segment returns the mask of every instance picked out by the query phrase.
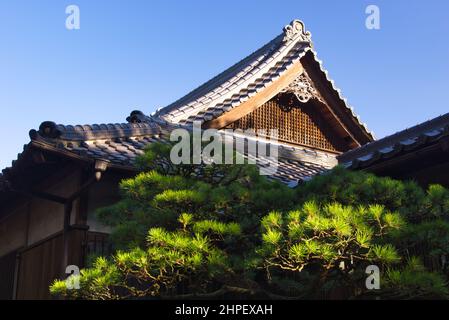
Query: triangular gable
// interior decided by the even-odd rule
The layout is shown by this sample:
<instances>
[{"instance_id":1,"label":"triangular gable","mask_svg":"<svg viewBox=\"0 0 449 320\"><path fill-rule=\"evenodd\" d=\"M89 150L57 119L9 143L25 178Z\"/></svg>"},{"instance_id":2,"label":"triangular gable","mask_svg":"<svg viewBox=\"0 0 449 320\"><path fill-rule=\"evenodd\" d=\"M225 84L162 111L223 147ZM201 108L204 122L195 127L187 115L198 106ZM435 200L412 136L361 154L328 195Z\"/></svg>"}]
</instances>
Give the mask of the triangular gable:
<instances>
[{"instance_id":1,"label":"triangular gable","mask_svg":"<svg viewBox=\"0 0 449 320\"><path fill-rule=\"evenodd\" d=\"M230 110L259 93L273 83L297 62L305 53L307 48L311 48L310 33L304 32L304 26L302 22L296 20L286 27L284 33L280 35L247 57L183 97L170 105L157 111L155 115L173 123L189 123L195 120L204 122L212 119Z\"/></svg>"},{"instance_id":2,"label":"triangular gable","mask_svg":"<svg viewBox=\"0 0 449 320\"><path fill-rule=\"evenodd\" d=\"M253 129L249 132L253 132L259 136L264 136L269 139L274 133L272 130L274 129L278 141L289 144L298 145L330 152L337 154L352 149L349 141L330 125L330 123L318 109L318 101L314 101L307 93L299 92L297 94L287 91L277 95L267 102L234 122L227 124L225 128L245 130Z\"/></svg>"},{"instance_id":3,"label":"triangular gable","mask_svg":"<svg viewBox=\"0 0 449 320\"><path fill-rule=\"evenodd\" d=\"M321 114L327 126L331 128L331 135L336 135L343 145L335 149L340 152L348 150L367 143L373 140L373 136L353 112L327 75L316 55L312 48L311 35L305 31L303 22L295 20L290 24L286 26L283 33L255 52L235 65L172 104L156 112L155 116L169 122L184 125L189 125L196 121L202 122L204 127L224 128L248 115L282 93L290 93L296 96L300 104L311 100L315 101L317 111Z\"/></svg>"}]
</instances>

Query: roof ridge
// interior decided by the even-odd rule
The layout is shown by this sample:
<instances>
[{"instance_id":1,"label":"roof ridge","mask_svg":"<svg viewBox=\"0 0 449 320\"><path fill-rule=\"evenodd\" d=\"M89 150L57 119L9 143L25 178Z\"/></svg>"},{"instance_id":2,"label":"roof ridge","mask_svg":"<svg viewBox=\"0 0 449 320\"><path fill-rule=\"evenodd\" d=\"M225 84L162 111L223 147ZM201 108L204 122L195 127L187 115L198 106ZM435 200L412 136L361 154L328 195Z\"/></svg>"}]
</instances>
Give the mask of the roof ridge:
<instances>
[{"instance_id":1,"label":"roof ridge","mask_svg":"<svg viewBox=\"0 0 449 320\"><path fill-rule=\"evenodd\" d=\"M32 129L29 133L31 140L37 140L40 138L79 141L91 140L104 138L105 139L120 138L160 133L161 129L160 125L150 117L145 115L140 111L133 111L129 117L127 117L128 122L124 123L108 123L77 125L69 125L57 124L52 121L45 121L41 123L38 130Z\"/></svg>"},{"instance_id":2,"label":"roof ridge","mask_svg":"<svg viewBox=\"0 0 449 320\"><path fill-rule=\"evenodd\" d=\"M360 119L329 75L328 71L324 68L323 63L317 56L312 44L310 32L305 31L304 23L299 20L293 20L290 24L284 27L283 34L279 35L265 45L248 56L171 104L157 111L154 116L168 122L186 124L193 121L199 121L203 122L213 120L249 99L275 81L294 63L305 56L311 50L310 57L319 73L325 84L332 92L333 99L337 102L340 115L350 124L351 132L355 130L358 141L362 144L374 140L374 134Z\"/></svg>"},{"instance_id":3,"label":"roof ridge","mask_svg":"<svg viewBox=\"0 0 449 320\"><path fill-rule=\"evenodd\" d=\"M156 111L155 115L164 114L166 113L164 111L170 112L172 107L174 107L182 102L182 100L195 100L194 97L187 99L190 95L195 95L196 92L200 93L204 88L213 84L225 74L234 70L241 65L246 61L250 61L252 57L257 56L257 54L264 51L269 45L273 46L276 40L280 40L282 33L271 40L261 47L257 49L248 55L224 70L212 78L207 80L200 85L170 104ZM258 64L260 63L260 60L257 60ZM232 78L232 75L229 75L229 78ZM188 105L188 102L184 103ZM270 47L270 51L272 50Z\"/></svg>"},{"instance_id":4,"label":"roof ridge","mask_svg":"<svg viewBox=\"0 0 449 320\"><path fill-rule=\"evenodd\" d=\"M227 98L222 101L212 105L205 109L181 121L181 123L195 120L198 115L202 115L205 121L211 120L212 118L211 113L215 116L220 115L234 108L234 104L239 102L242 103L264 88L270 83L270 78L274 76L279 76L279 74L290 67L292 63L288 58L287 61L283 59L279 61L272 67L251 83L246 87L235 93L230 97ZM302 52L298 54L296 58L299 59L303 57L310 48L305 48ZM216 109L219 105L219 110Z\"/></svg>"},{"instance_id":5,"label":"roof ridge","mask_svg":"<svg viewBox=\"0 0 449 320\"><path fill-rule=\"evenodd\" d=\"M218 104L220 99L225 98L237 89L241 89L242 86L256 76L260 77L260 72L266 70L266 68L271 67L270 63L276 62L296 48L295 52L299 54L300 50L295 46L301 43L305 44L301 49L312 46L311 36L310 32L305 31L304 23L299 20L293 20L290 24L284 27L283 33L277 36L266 44L241 60L212 78L174 102L163 108L157 110L153 116L178 118L184 114L185 110L192 111L202 107L208 107L211 103ZM176 122L183 119L177 119Z\"/></svg>"}]
</instances>

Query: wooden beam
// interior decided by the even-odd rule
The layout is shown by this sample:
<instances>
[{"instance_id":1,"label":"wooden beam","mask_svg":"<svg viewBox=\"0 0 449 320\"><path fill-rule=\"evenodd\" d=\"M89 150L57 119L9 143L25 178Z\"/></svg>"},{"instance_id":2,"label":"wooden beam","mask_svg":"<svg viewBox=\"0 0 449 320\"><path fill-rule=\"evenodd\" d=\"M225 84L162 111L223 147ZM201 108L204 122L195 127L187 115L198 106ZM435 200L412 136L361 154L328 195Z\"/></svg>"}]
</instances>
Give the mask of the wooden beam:
<instances>
[{"instance_id":1,"label":"wooden beam","mask_svg":"<svg viewBox=\"0 0 449 320\"><path fill-rule=\"evenodd\" d=\"M280 91L286 87L308 68L310 66L304 65L305 60L302 59L294 64L281 76L269 86L248 100L228 112L223 114L217 118L206 122L203 124L203 128L207 129L208 128L221 129L245 116L261 106L277 95ZM326 103L316 102L316 107L319 108L325 117L325 119L327 114L329 126L334 128L339 136L340 134L343 141L346 136L350 138L350 141L344 141L347 150L360 146L359 141L353 136L351 132L339 118L328 104L328 103L325 97ZM320 93L325 89L320 83L317 88ZM318 85L315 82L318 77L314 77L313 81L314 85Z\"/></svg>"},{"instance_id":2,"label":"wooden beam","mask_svg":"<svg viewBox=\"0 0 449 320\"><path fill-rule=\"evenodd\" d=\"M352 116L344 103L340 98L329 82L325 77L319 66L319 64L311 52L308 52L301 60L307 73L318 90L326 102L326 106L340 126L344 129L353 140L355 144L354 147L366 144L367 143L373 141L372 137L362 128Z\"/></svg>"},{"instance_id":3,"label":"wooden beam","mask_svg":"<svg viewBox=\"0 0 449 320\"><path fill-rule=\"evenodd\" d=\"M275 81L263 90L252 97L235 108L217 118L204 123L202 128L211 128L220 129L235 121L248 114L271 99L289 84L304 71L303 67L300 61L297 61L281 76Z\"/></svg>"},{"instance_id":4,"label":"wooden beam","mask_svg":"<svg viewBox=\"0 0 449 320\"><path fill-rule=\"evenodd\" d=\"M375 173L381 173L385 171L389 170L393 172L397 172L399 167L402 170L412 171L408 166L415 161L419 161L426 156L433 161L437 162L438 154L446 154L443 152L441 152L441 146L437 143L435 143L418 150L408 151L401 152L403 153L389 158L380 160L379 162L374 162L374 163L356 170L367 171ZM424 166L421 161L419 164L420 167Z\"/></svg>"},{"instance_id":5,"label":"wooden beam","mask_svg":"<svg viewBox=\"0 0 449 320\"><path fill-rule=\"evenodd\" d=\"M356 148L362 145L360 141L355 137L348 126L343 122L342 118L343 112L338 105L335 109L331 106L340 103L332 96L336 93L332 90L330 90L326 83L323 83L320 75L321 71L315 69L313 65L306 60L304 60L303 63L307 73L310 77L314 85L323 98L325 102L319 102L316 104L321 105L323 114L327 113L331 116L329 119L329 125L333 126L342 137L347 136L352 140L346 144L352 149Z\"/></svg>"},{"instance_id":6,"label":"wooden beam","mask_svg":"<svg viewBox=\"0 0 449 320\"><path fill-rule=\"evenodd\" d=\"M40 150L35 150L32 154L32 158L34 163L37 164L41 164L46 162L46 159L42 151Z\"/></svg>"},{"instance_id":7,"label":"wooden beam","mask_svg":"<svg viewBox=\"0 0 449 320\"><path fill-rule=\"evenodd\" d=\"M30 143L36 148L40 148L53 154L57 155L61 155L78 163L83 164L85 168L89 168L92 163L95 163L95 159L91 158L87 156L81 156L71 151L63 149L44 143L33 141ZM139 169L135 166L131 165L123 165L112 163L108 163L107 168L108 166L108 171L111 169L128 172L134 173L138 173Z\"/></svg>"},{"instance_id":8,"label":"wooden beam","mask_svg":"<svg viewBox=\"0 0 449 320\"><path fill-rule=\"evenodd\" d=\"M441 147L444 152L449 152L449 136L445 136L440 139L439 143Z\"/></svg>"}]
</instances>

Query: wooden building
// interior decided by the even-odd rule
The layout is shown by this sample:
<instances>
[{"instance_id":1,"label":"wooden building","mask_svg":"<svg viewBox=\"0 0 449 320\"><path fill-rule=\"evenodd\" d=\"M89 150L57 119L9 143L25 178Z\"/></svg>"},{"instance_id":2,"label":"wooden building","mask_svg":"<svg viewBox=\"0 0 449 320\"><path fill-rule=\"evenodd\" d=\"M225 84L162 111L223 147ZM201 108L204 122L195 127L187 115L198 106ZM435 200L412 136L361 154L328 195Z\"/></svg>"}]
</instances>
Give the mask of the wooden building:
<instances>
[{"instance_id":1,"label":"wooden building","mask_svg":"<svg viewBox=\"0 0 449 320\"><path fill-rule=\"evenodd\" d=\"M193 121L200 121L203 128L214 128L222 130L227 128L252 129L259 132L263 129L279 129L279 169L272 177L292 186L336 165L337 156L373 141L373 136L359 120L328 76L312 47L310 33L305 30L302 22L295 20L284 28L281 34L250 55L172 104L159 110L150 116L134 110L124 123L75 126L43 122L38 129L30 131L30 140L11 167L4 169L0 179L0 299L50 299L48 288L53 278L65 276L66 265L83 267L86 253L106 253L108 228L96 222L94 212L98 208L118 201L118 181L137 174L133 162L147 144L164 139L173 127L191 128Z\"/></svg>"},{"instance_id":2,"label":"wooden building","mask_svg":"<svg viewBox=\"0 0 449 320\"><path fill-rule=\"evenodd\" d=\"M340 163L349 169L369 171L381 176L388 176L399 179L406 180L413 180L425 187L430 184L437 183L449 188L449 113L448 113L428 121L365 145L361 147L338 156Z\"/></svg>"}]
</instances>

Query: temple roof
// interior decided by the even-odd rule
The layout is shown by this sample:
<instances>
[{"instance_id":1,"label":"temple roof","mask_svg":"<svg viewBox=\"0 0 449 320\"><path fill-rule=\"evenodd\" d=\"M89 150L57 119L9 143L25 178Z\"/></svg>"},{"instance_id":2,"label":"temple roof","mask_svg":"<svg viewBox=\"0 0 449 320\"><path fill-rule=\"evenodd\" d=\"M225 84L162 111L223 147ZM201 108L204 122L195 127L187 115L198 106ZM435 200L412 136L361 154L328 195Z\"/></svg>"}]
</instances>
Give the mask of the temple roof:
<instances>
[{"instance_id":1,"label":"temple roof","mask_svg":"<svg viewBox=\"0 0 449 320\"><path fill-rule=\"evenodd\" d=\"M111 124L101 124L68 126L60 125L47 121L42 123L38 130L30 130L31 143L24 146L24 150L12 164L12 166L3 170L3 175L0 174L0 182L6 182L6 178L10 177L29 164L25 158L29 158L29 150L33 148L41 149L51 153L56 153L75 160L90 161L100 160L108 163L108 167L127 170L135 170L134 161L138 156L143 154L146 146L151 143L167 141L170 131L175 127L167 124L161 125L154 119L134 110L127 119L134 122ZM278 143L278 150L279 156L278 171L270 177L290 185L302 180L307 180L314 175L326 171L337 163L335 156L314 150ZM267 166L266 162L261 165L258 161L257 166Z\"/></svg>"},{"instance_id":2,"label":"temple roof","mask_svg":"<svg viewBox=\"0 0 449 320\"><path fill-rule=\"evenodd\" d=\"M313 49L310 32L305 31L304 24L298 20L293 20L290 24L284 27L283 32L258 50L178 100L171 104L155 112L154 116L171 123L189 124L194 121L205 122L216 118L240 105L275 82L295 64L310 55L313 66L334 93L341 104L341 112L348 114L351 121L356 124L355 129L360 131L368 138L363 139L362 144L373 139L373 135L355 113L353 109L342 96L340 91L329 77L320 60L316 57L316 53Z\"/></svg>"},{"instance_id":3,"label":"temple roof","mask_svg":"<svg viewBox=\"0 0 449 320\"><path fill-rule=\"evenodd\" d=\"M156 115L170 122L183 123L195 120L204 121L210 120L240 104L275 80L295 62L300 59L311 46L310 33L304 30L304 25L300 20L296 20L284 28L284 32L250 55L170 105L157 111Z\"/></svg>"},{"instance_id":4,"label":"temple roof","mask_svg":"<svg viewBox=\"0 0 449 320\"><path fill-rule=\"evenodd\" d=\"M149 116L139 111L133 111L127 119L127 123L82 125L58 125L50 121L43 122L37 130L30 130L31 141L10 168L3 170L4 176L11 176L13 172L20 171L29 150L36 148L63 155L69 158L88 161L100 160L108 162L111 167L132 170L135 158L142 153L145 146L152 142L166 140L171 129L179 126L189 128L193 121L197 120L203 123L216 118L248 101L274 84L280 84L277 80L294 70L300 63L303 74L307 70L327 95L326 99L331 101L326 119L353 141L353 147L373 140L373 135L360 120L335 86L313 50L310 32L305 31L304 24L298 20L294 20L284 28L281 34L247 57L175 102ZM302 146L279 143L279 170L273 177L286 183L307 179L334 166L337 162L335 155ZM0 175L0 179L6 179Z\"/></svg>"},{"instance_id":5,"label":"temple roof","mask_svg":"<svg viewBox=\"0 0 449 320\"><path fill-rule=\"evenodd\" d=\"M370 166L400 155L416 151L439 141L444 137L449 136L449 113L443 115L412 127L375 141L353 150L347 152L338 156L339 162L349 169L358 169L365 168Z\"/></svg>"}]
</instances>

